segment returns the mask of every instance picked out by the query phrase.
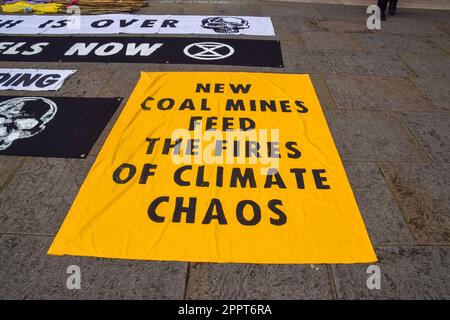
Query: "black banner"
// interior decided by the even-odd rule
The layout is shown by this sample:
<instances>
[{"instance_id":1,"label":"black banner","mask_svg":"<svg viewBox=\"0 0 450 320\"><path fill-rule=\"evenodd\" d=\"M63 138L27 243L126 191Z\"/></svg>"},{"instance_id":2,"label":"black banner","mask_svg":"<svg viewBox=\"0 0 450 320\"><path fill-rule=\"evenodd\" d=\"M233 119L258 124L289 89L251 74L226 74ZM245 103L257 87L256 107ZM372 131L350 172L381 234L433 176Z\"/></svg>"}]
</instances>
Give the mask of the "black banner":
<instances>
[{"instance_id":1,"label":"black banner","mask_svg":"<svg viewBox=\"0 0 450 320\"><path fill-rule=\"evenodd\" d=\"M283 67L282 55L279 41L269 40L221 39L200 38L138 37L17 37L5 36L0 38L0 61L72 62L114 62L137 63L152 63L201 64L231 65L242 66L271 67Z\"/></svg>"},{"instance_id":2,"label":"black banner","mask_svg":"<svg viewBox=\"0 0 450 320\"><path fill-rule=\"evenodd\" d=\"M0 302L3 311L9 309L17 314L27 315L25 310L32 310L34 314L47 314L50 306L54 305L71 310L71 314L77 317L84 317L86 312L103 317L112 315L122 318L128 317L131 308L137 312L140 310L144 313L150 309L156 314L161 314L170 319L256 319L295 319L300 314L314 313L316 317L332 317L338 314L357 314L351 311L359 307L367 310L377 308L381 310L391 310L397 307L407 316L417 314L419 310L444 309L448 302L444 300L412 300L408 301L402 300L308 300L208 300L171 300L164 296L158 297L154 300L147 300L135 301L138 299L143 299L142 295L138 295L134 293L126 295L124 298L118 294L113 297L120 297L121 300L105 301L104 297L91 293L97 287L93 286L85 294L81 289L78 296L71 299L89 299L81 301L67 301L67 294L54 295L59 301L4 300ZM299 297L297 292L288 294L281 288L275 287L276 292L269 297L285 294L288 298L307 299L315 298L306 294ZM262 298L269 294L264 291L263 293L251 293ZM209 298L215 298L214 293L209 293ZM229 299L234 297L237 293L231 293ZM118 291L120 287L116 286L114 293ZM126 298L135 300L122 300ZM368 299L373 296L367 296Z\"/></svg>"},{"instance_id":3,"label":"black banner","mask_svg":"<svg viewBox=\"0 0 450 320\"><path fill-rule=\"evenodd\" d=\"M57 97L43 97L39 96L27 97L0 96L0 155L32 156L41 157L74 158L85 158L108 122L120 104L123 98L79 98Z\"/></svg>"}]
</instances>

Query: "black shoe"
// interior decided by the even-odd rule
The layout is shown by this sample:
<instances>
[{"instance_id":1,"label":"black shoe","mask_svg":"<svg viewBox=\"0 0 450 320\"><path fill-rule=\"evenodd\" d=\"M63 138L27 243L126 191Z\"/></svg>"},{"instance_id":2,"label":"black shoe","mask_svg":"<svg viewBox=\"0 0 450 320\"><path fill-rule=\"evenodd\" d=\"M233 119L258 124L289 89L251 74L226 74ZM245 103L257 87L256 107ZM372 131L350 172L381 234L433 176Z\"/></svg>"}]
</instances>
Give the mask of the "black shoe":
<instances>
[{"instance_id":1,"label":"black shoe","mask_svg":"<svg viewBox=\"0 0 450 320\"><path fill-rule=\"evenodd\" d=\"M397 9L395 5L390 5L389 7L389 11L390 15L395 15L396 13L396 12Z\"/></svg>"},{"instance_id":2,"label":"black shoe","mask_svg":"<svg viewBox=\"0 0 450 320\"><path fill-rule=\"evenodd\" d=\"M385 13L382 13L381 16L381 20L384 21L386 20L386 16Z\"/></svg>"}]
</instances>

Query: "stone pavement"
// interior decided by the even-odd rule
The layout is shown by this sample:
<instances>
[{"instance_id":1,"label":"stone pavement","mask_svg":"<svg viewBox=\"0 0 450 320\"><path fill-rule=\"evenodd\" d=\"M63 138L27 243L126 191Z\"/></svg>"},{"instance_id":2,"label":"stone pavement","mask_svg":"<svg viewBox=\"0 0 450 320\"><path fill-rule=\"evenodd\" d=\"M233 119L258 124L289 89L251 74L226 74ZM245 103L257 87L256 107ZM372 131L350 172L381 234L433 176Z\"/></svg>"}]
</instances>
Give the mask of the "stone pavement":
<instances>
[{"instance_id":1,"label":"stone pavement","mask_svg":"<svg viewBox=\"0 0 450 320\"><path fill-rule=\"evenodd\" d=\"M119 112L114 117L86 160L0 157L0 299L84 298L153 299L247 299L379 299L450 299L450 11L403 9L383 23L381 31L367 31L365 24L365 7L352 6L272 2L258 2L247 4L167 4L153 3L139 13L164 14L267 15L272 17L277 36L281 40L285 69L214 66L69 63L14 63L17 68L73 68L80 70L67 81L61 90L51 94L61 96L121 96L128 98L139 76L139 71L218 71L243 71L307 73L311 75L378 257L382 274L381 290L370 290L366 288L367 265L259 265L159 262L47 256L46 252ZM82 290L65 289L66 268L74 263L82 269ZM33 95L32 93L5 91L1 95ZM11 63L2 62L0 67L12 67Z\"/></svg>"},{"instance_id":2,"label":"stone pavement","mask_svg":"<svg viewBox=\"0 0 450 320\"><path fill-rule=\"evenodd\" d=\"M450 2L447 0L400 0L397 5L402 8L407 8L430 9L450 9ZM325 4L336 4L351 5L370 6L368 5L376 4L377 0L273 0L271 1L292 2L306 3ZM239 1L237 0L227 0L230 1ZM259 1L265 1L261 0Z\"/></svg>"}]
</instances>

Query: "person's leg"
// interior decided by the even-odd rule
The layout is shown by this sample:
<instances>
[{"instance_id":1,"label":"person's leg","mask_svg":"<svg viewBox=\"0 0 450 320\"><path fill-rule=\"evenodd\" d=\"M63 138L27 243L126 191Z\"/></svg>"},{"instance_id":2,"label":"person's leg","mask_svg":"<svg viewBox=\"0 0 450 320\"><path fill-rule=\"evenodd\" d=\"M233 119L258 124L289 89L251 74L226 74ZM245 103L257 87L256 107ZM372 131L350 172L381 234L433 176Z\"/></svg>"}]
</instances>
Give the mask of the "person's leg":
<instances>
[{"instance_id":1,"label":"person's leg","mask_svg":"<svg viewBox=\"0 0 450 320\"><path fill-rule=\"evenodd\" d=\"M396 14L397 6L397 1L399 0L389 0L389 12L391 15L395 15Z\"/></svg>"},{"instance_id":2,"label":"person's leg","mask_svg":"<svg viewBox=\"0 0 450 320\"><path fill-rule=\"evenodd\" d=\"M381 15L381 20L385 20L386 19L385 12L387 7L388 1L389 0L378 0L378 4L377 4L380 9Z\"/></svg>"}]
</instances>

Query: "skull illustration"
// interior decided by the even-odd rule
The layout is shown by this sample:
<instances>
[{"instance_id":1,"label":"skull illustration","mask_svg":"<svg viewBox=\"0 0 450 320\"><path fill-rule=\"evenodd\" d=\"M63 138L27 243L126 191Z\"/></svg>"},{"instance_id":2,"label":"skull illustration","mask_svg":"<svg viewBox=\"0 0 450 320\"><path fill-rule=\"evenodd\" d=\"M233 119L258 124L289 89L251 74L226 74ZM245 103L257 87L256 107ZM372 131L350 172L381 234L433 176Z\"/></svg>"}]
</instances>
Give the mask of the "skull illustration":
<instances>
[{"instance_id":1,"label":"skull illustration","mask_svg":"<svg viewBox=\"0 0 450 320\"><path fill-rule=\"evenodd\" d=\"M0 151L5 150L12 145L15 140L28 138L38 134L46 128L46 124L53 119L57 111L57 107L55 103L48 99L40 97L20 97L0 102Z\"/></svg>"},{"instance_id":2,"label":"skull illustration","mask_svg":"<svg viewBox=\"0 0 450 320\"><path fill-rule=\"evenodd\" d=\"M249 24L247 20L241 18L233 17L210 17L202 20L202 27L208 29L213 29L217 33L239 33L240 29L245 29L249 28Z\"/></svg>"}]
</instances>

